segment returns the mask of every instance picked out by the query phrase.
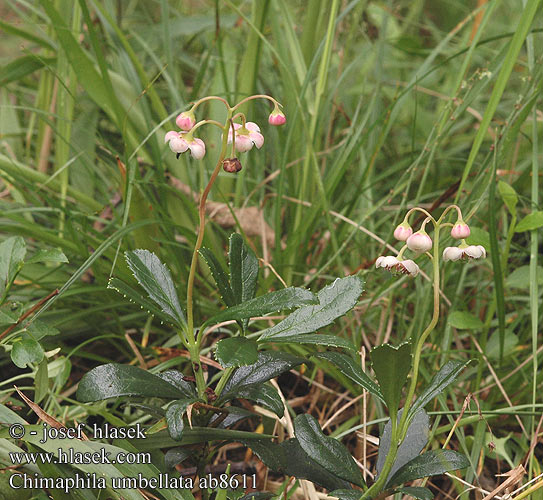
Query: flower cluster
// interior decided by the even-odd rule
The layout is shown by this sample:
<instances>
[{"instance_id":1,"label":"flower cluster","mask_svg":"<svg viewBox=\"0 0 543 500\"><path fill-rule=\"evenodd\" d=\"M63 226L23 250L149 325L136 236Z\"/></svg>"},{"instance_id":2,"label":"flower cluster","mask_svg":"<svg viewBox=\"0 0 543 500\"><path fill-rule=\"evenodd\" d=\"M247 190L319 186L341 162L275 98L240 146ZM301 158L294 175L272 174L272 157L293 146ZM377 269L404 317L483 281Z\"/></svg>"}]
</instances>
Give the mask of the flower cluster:
<instances>
[{"instance_id":1,"label":"flower cluster","mask_svg":"<svg viewBox=\"0 0 543 500\"><path fill-rule=\"evenodd\" d=\"M394 272L416 276L420 270L418 265L412 260L402 258L403 254L407 249L413 252L416 257L430 251L434 244L431 237L425 232L425 227L428 222L432 222L437 235L442 226L452 226L451 237L461 241L459 246L445 248L442 255L444 261L452 261L477 259L486 257L486 249L481 245L467 245L464 239L470 236L470 227L463 221L460 209L456 205L452 205L445 210L440 219L436 221L429 213L418 207L409 211L402 223L398 225L394 231L394 237L399 241L404 241L405 245L399 252L397 257L391 256L381 256L376 259L376 268L384 268ZM414 232L408 222L409 215L415 211L420 211L427 215L420 230ZM441 222L448 210L455 208L458 214L458 221L454 224Z\"/></svg>"},{"instance_id":2,"label":"flower cluster","mask_svg":"<svg viewBox=\"0 0 543 500\"><path fill-rule=\"evenodd\" d=\"M194 105L192 109L179 114L176 119L176 124L182 131L168 131L163 139L177 156L189 150L192 157L198 160L204 157L206 150L205 144L201 139L193 137L195 130L206 123L210 123L223 128L221 124L212 120L203 120L197 123L193 110L204 100L201 100ZM232 118L241 118L242 123L236 123L229 119L227 143L232 145L232 152L247 152L255 146L259 150L264 142L264 137L261 133L259 126L253 122L246 122L243 113L239 113ZM267 121L272 125L277 126L286 123L286 117L279 108L277 101L267 96L253 96L257 97L266 97L275 103L274 108ZM229 172L236 172L241 170L241 164L238 159L234 157L224 160L224 169ZM236 105L232 110L241 104Z\"/></svg>"}]
</instances>

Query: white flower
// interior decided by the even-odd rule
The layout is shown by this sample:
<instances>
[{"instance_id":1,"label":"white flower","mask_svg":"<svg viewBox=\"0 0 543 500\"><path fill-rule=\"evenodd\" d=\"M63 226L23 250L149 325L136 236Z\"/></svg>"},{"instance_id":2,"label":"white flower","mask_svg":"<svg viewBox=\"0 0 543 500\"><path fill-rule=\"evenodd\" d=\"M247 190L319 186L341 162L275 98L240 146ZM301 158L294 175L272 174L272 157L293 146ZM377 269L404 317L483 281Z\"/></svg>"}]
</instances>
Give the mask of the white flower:
<instances>
[{"instance_id":1,"label":"white flower","mask_svg":"<svg viewBox=\"0 0 543 500\"><path fill-rule=\"evenodd\" d=\"M200 138L184 138L182 132L181 134L174 131L168 131L165 136L165 142L168 143L171 150L179 155L180 154L190 150L191 156L195 159L200 160L205 154L205 144Z\"/></svg>"},{"instance_id":2,"label":"white flower","mask_svg":"<svg viewBox=\"0 0 543 500\"><path fill-rule=\"evenodd\" d=\"M422 230L420 230L408 237L406 241L407 247L411 250L417 253L423 253L430 250L432 247L432 240L429 235Z\"/></svg>"},{"instance_id":3,"label":"white flower","mask_svg":"<svg viewBox=\"0 0 543 500\"><path fill-rule=\"evenodd\" d=\"M253 146L253 145L260 149L264 142L264 138L260 131L259 126L253 122L246 122L244 127L240 124L236 123L234 124L235 134L235 147L236 151L243 152L249 151ZM230 126L228 134L228 144L232 143L232 129Z\"/></svg>"},{"instance_id":4,"label":"white flower","mask_svg":"<svg viewBox=\"0 0 543 500\"><path fill-rule=\"evenodd\" d=\"M482 258L486 258L486 252L485 248L481 245L472 245L468 246L452 247L448 247L444 249L443 254L443 261L456 261L461 259L465 260Z\"/></svg>"},{"instance_id":5,"label":"white flower","mask_svg":"<svg viewBox=\"0 0 543 500\"><path fill-rule=\"evenodd\" d=\"M400 260L393 256L379 256L376 261L376 268L382 267L391 271L395 271L404 274L408 274L413 277L419 273L419 267L414 261L410 260Z\"/></svg>"}]
</instances>

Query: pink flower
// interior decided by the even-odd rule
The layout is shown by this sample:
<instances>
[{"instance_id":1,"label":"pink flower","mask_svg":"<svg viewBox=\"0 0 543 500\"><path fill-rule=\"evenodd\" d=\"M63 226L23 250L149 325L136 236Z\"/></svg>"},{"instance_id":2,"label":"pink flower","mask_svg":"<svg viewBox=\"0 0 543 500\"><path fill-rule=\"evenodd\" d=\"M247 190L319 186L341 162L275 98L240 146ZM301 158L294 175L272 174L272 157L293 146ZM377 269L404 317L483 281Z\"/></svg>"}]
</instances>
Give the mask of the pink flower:
<instances>
[{"instance_id":1,"label":"pink flower","mask_svg":"<svg viewBox=\"0 0 543 500\"><path fill-rule=\"evenodd\" d=\"M165 136L165 143L168 143L171 150L178 155L189 150L193 158L198 160L204 157L205 153L205 144L201 139L197 138L188 137L184 138L182 133L178 133L174 131L169 131Z\"/></svg>"},{"instance_id":2,"label":"pink flower","mask_svg":"<svg viewBox=\"0 0 543 500\"><path fill-rule=\"evenodd\" d=\"M461 222L457 222L453 227L451 231L451 236L455 239L464 239L470 236L470 230L469 226L462 221Z\"/></svg>"},{"instance_id":3,"label":"pink flower","mask_svg":"<svg viewBox=\"0 0 543 500\"><path fill-rule=\"evenodd\" d=\"M404 274L408 274L414 278L419 272L419 267L414 261L410 260L400 260L396 257L392 256L379 256L376 261L376 268L382 267L391 271L395 271Z\"/></svg>"},{"instance_id":4,"label":"pink flower","mask_svg":"<svg viewBox=\"0 0 543 500\"><path fill-rule=\"evenodd\" d=\"M481 245L464 245L466 246L452 247L448 247L444 249L443 254L443 261L456 261L461 259L466 260L482 258L486 258L486 252L485 248Z\"/></svg>"},{"instance_id":5,"label":"pink flower","mask_svg":"<svg viewBox=\"0 0 543 500\"><path fill-rule=\"evenodd\" d=\"M269 116L268 120L269 124L274 126L278 126L282 125L286 123L286 118L284 114L280 111L278 107L277 106Z\"/></svg>"},{"instance_id":6,"label":"pink flower","mask_svg":"<svg viewBox=\"0 0 543 500\"><path fill-rule=\"evenodd\" d=\"M427 233L421 230L408 237L406 241L407 247L411 250L417 253L423 253L430 250L432 247L432 240Z\"/></svg>"},{"instance_id":7,"label":"pink flower","mask_svg":"<svg viewBox=\"0 0 543 500\"><path fill-rule=\"evenodd\" d=\"M254 145L260 150L264 142L264 138L260 131L258 125L252 122L246 122L245 127L240 124L234 123L235 133L235 147L236 151L243 152L249 151ZM232 143L232 130L230 126L228 134L228 144Z\"/></svg>"},{"instance_id":8,"label":"pink flower","mask_svg":"<svg viewBox=\"0 0 543 500\"><path fill-rule=\"evenodd\" d=\"M185 111L178 115L176 119L176 123L179 128L185 131L189 131L196 123L195 117L192 111Z\"/></svg>"},{"instance_id":9,"label":"pink flower","mask_svg":"<svg viewBox=\"0 0 543 500\"><path fill-rule=\"evenodd\" d=\"M410 227L408 223L404 222L404 223L398 225L395 230L394 232L394 236L397 240L401 241L405 241L412 235L413 231L411 227Z\"/></svg>"}]
</instances>

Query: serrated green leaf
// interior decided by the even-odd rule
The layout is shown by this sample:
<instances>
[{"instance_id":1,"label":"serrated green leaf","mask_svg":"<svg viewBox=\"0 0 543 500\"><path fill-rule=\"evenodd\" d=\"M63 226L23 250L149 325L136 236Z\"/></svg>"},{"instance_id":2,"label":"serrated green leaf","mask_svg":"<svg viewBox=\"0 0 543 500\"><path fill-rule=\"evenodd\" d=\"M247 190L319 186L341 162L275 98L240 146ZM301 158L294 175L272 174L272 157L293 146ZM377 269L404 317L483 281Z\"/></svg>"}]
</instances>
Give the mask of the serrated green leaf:
<instances>
[{"instance_id":1,"label":"serrated green leaf","mask_svg":"<svg viewBox=\"0 0 543 500\"><path fill-rule=\"evenodd\" d=\"M188 407L195 402L195 399L183 399L174 401L170 404L166 412L166 421L168 425L168 431L172 439L179 441L182 439L184 427L183 417Z\"/></svg>"},{"instance_id":2,"label":"serrated green leaf","mask_svg":"<svg viewBox=\"0 0 543 500\"><path fill-rule=\"evenodd\" d=\"M324 346L344 348L352 351L356 351L356 349L352 342L347 339L333 335L319 334L303 334L299 335L295 335L284 337L274 337L268 341L275 344L282 343L305 344L310 344Z\"/></svg>"},{"instance_id":3,"label":"serrated green leaf","mask_svg":"<svg viewBox=\"0 0 543 500\"><path fill-rule=\"evenodd\" d=\"M356 276L349 276L335 281L320 291L317 295L320 304L302 307L274 326L263 331L260 340L282 336L289 336L313 332L330 324L336 319L344 315L355 306L363 289L363 281Z\"/></svg>"},{"instance_id":4,"label":"serrated green leaf","mask_svg":"<svg viewBox=\"0 0 543 500\"><path fill-rule=\"evenodd\" d=\"M38 250L31 258L26 261L27 264L34 263L46 262L61 263L67 263L68 260L64 253L58 248L53 248L51 249L46 249Z\"/></svg>"},{"instance_id":5,"label":"serrated green leaf","mask_svg":"<svg viewBox=\"0 0 543 500\"><path fill-rule=\"evenodd\" d=\"M535 211L525 217L521 220L518 223L515 227L515 232L520 233L518 232L530 231L538 229L543 227L543 211Z\"/></svg>"},{"instance_id":6,"label":"serrated green leaf","mask_svg":"<svg viewBox=\"0 0 543 500\"><path fill-rule=\"evenodd\" d=\"M468 467L470 464L469 460L463 455L457 452L450 450L432 450L424 453L418 456L399 469L389 481L387 485L389 487L399 485L413 480L430 476L439 475L454 470L462 469Z\"/></svg>"},{"instance_id":7,"label":"serrated green leaf","mask_svg":"<svg viewBox=\"0 0 543 500\"><path fill-rule=\"evenodd\" d=\"M121 294L130 301L138 305L150 314L162 321L171 324L177 324L170 315L166 314L152 302L143 296L137 291L123 281L116 278L111 278L108 283L107 288L114 290Z\"/></svg>"},{"instance_id":8,"label":"serrated green leaf","mask_svg":"<svg viewBox=\"0 0 543 500\"><path fill-rule=\"evenodd\" d=\"M351 356L341 353L331 351L315 354L314 356L318 358L327 360L338 368L342 374L361 386L366 390L377 397L384 402L384 398L380 388L362 369L359 362L358 364Z\"/></svg>"},{"instance_id":9,"label":"serrated green leaf","mask_svg":"<svg viewBox=\"0 0 543 500\"><path fill-rule=\"evenodd\" d=\"M329 496L338 498L340 500L359 500L362 494L362 491L358 490L354 490L338 489L339 490L330 491Z\"/></svg>"},{"instance_id":10,"label":"serrated green leaf","mask_svg":"<svg viewBox=\"0 0 543 500\"><path fill-rule=\"evenodd\" d=\"M152 300L153 300L162 308L163 312L170 316L174 320L178 326L184 325L186 321L180 304L170 272L166 266L160 262L159 258L153 253L146 250L134 250L125 253L127 263L139 283L147 292Z\"/></svg>"},{"instance_id":11,"label":"serrated green leaf","mask_svg":"<svg viewBox=\"0 0 543 500\"><path fill-rule=\"evenodd\" d=\"M518 196L515 190L508 184L503 181L498 181L498 190L501 197L509 211L512 215L516 215L516 206L518 202Z\"/></svg>"},{"instance_id":12,"label":"serrated green leaf","mask_svg":"<svg viewBox=\"0 0 543 500\"><path fill-rule=\"evenodd\" d=\"M394 491L394 493L398 493L410 496L419 500L430 500L434 499L434 495L430 489L423 487L403 487Z\"/></svg>"},{"instance_id":13,"label":"serrated green leaf","mask_svg":"<svg viewBox=\"0 0 543 500\"><path fill-rule=\"evenodd\" d=\"M26 247L24 239L19 236L13 236L0 243L0 302L1 304L10 288L12 283L24 264L24 259L26 252Z\"/></svg>"},{"instance_id":14,"label":"serrated green leaf","mask_svg":"<svg viewBox=\"0 0 543 500\"><path fill-rule=\"evenodd\" d=\"M279 375L304 362L303 359L286 353L274 351L268 351L264 352L259 352L257 362L251 365L241 367L236 369L224 387L223 394L227 394L231 391L235 391L239 387L265 382Z\"/></svg>"},{"instance_id":15,"label":"serrated green leaf","mask_svg":"<svg viewBox=\"0 0 543 500\"><path fill-rule=\"evenodd\" d=\"M230 237L229 246L230 281L233 294L237 304L244 302L251 299L255 296L259 268L258 261L254 253L245 243L242 236L234 232Z\"/></svg>"},{"instance_id":16,"label":"serrated green leaf","mask_svg":"<svg viewBox=\"0 0 543 500\"><path fill-rule=\"evenodd\" d=\"M257 316L260 316L285 309L289 309L309 304L313 304L317 302L317 298L308 290L302 288L291 287L283 289L265 294L261 296L253 298L242 303L226 309L206 321L206 324L215 324L223 321L232 320L240 320Z\"/></svg>"},{"instance_id":17,"label":"serrated green leaf","mask_svg":"<svg viewBox=\"0 0 543 500\"><path fill-rule=\"evenodd\" d=\"M201 248L199 252L203 259L204 259L210 270L221 295L225 303L229 307L234 306L236 302L229 280L227 273L223 269L219 262L208 248Z\"/></svg>"},{"instance_id":18,"label":"serrated green leaf","mask_svg":"<svg viewBox=\"0 0 543 500\"><path fill-rule=\"evenodd\" d=\"M371 352L372 366L391 417L395 416L400 402L403 386L405 385L411 366L411 344L405 343L397 347L386 344L381 345L375 348Z\"/></svg>"},{"instance_id":19,"label":"serrated green leaf","mask_svg":"<svg viewBox=\"0 0 543 500\"><path fill-rule=\"evenodd\" d=\"M280 417L283 417L284 411L284 405L277 391L272 386L265 384L255 384L251 385L248 385L237 388L235 391L230 393L232 398L241 398L253 401L270 410Z\"/></svg>"},{"instance_id":20,"label":"serrated green leaf","mask_svg":"<svg viewBox=\"0 0 543 500\"><path fill-rule=\"evenodd\" d=\"M257 361L258 353L258 346L255 341L242 337L233 337L220 340L215 351L215 356L217 360L224 368L231 367L236 367L253 364Z\"/></svg>"},{"instance_id":21,"label":"serrated green leaf","mask_svg":"<svg viewBox=\"0 0 543 500\"><path fill-rule=\"evenodd\" d=\"M29 364L36 363L40 363L44 357L44 352L42 347L36 340L28 338L23 338L14 342L10 353L13 363L18 367L22 369L25 368Z\"/></svg>"},{"instance_id":22,"label":"serrated green leaf","mask_svg":"<svg viewBox=\"0 0 543 500\"><path fill-rule=\"evenodd\" d=\"M157 376L135 366L112 363L96 367L82 377L77 392L77 399L82 402L92 402L121 396L158 397L168 399L180 399L187 395L170 383Z\"/></svg>"},{"instance_id":23,"label":"serrated green leaf","mask_svg":"<svg viewBox=\"0 0 543 500\"><path fill-rule=\"evenodd\" d=\"M472 329L479 330L483 328L483 324L482 321L469 312L463 311L455 311L449 314L448 321L450 325L458 329Z\"/></svg>"},{"instance_id":24,"label":"serrated green leaf","mask_svg":"<svg viewBox=\"0 0 543 500\"><path fill-rule=\"evenodd\" d=\"M443 365L439 371L434 376L426 388L415 401L409 410L408 420L410 420L418 411L422 409L435 397L439 394L457 378L457 377L470 362L471 360L466 362L454 361L450 361Z\"/></svg>"},{"instance_id":25,"label":"serrated green leaf","mask_svg":"<svg viewBox=\"0 0 543 500\"><path fill-rule=\"evenodd\" d=\"M171 470L186 459L192 456L193 452L191 449L180 447L167 450L165 454L164 458L166 469Z\"/></svg>"},{"instance_id":26,"label":"serrated green leaf","mask_svg":"<svg viewBox=\"0 0 543 500\"><path fill-rule=\"evenodd\" d=\"M304 452L315 462L327 470L334 475L349 482L362 486L364 483L361 472L350 453L347 450L342 443L335 439L324 435L316 419L308 414L297 415L294 421L295 436Z\"/></svg>"},{"instance_id":27,"label":"serrated green leaf","mask_svg":"<svg viewBox=\"0 0 543 500\"><path fill-rule=\"evenodd\" d=\"M429 431L429 418L425 411L421 408L414 416L409 426L405 437L397 450L397 454L391 469L387 477L392 477L398 470L417 456L427 444ZM385 461L390 449L391 439L391 420L389 419L384 427L383 432L380 438L377 465L376 465L378 476L381 472ZM403 409L398 412L398 418L401 418Z\"/></svg>"}]
</instances>

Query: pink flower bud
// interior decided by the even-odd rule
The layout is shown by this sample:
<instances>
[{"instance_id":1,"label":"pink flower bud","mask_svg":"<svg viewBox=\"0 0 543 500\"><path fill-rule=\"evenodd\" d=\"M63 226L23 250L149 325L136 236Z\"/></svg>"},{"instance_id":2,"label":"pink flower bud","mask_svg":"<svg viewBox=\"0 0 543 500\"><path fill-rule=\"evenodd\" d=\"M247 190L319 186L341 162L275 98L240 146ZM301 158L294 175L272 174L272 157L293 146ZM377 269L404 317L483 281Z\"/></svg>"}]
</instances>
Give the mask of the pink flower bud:
<instances>
[{"instance_id":1,"label":"pink flower bud","mask_svg":"<svg viewBox=\"0 0 543 500\"><path fill-rule=\"evenodd\" d=\"M402 241L406 241L413 233L413 231L411 227L405 222L397 226L394 232L394 236L397 240Z\"/></svg>"},{"instance_id":2,"label":"pink flower bud","mask_svg":"<svg viewBox=\"0 0 543 500\"><path fill-rule=\"evenodd\" d=\"M185 131L189 131L196 123L195 117L192 111L185 111L178 115L176 119L176 123L179 128Z\"/></svg>"},{"instance_id":3,"label":"pink flower bud","mask_svg":"<svg viewBox=\"0 0 543 500\"><path fill-rule=\"evenodd\" d=\"M281 112L277 106L276 106L272 113L269 116L268 120L269 124L274 126L278 126L282 125L286 123L286 119L285 115Z\"/></svg>"},{"instance_id":4,"label":"pink flower bud","mask_svg":"<svg viewBox=\"0 0 543 500\"><path fill-rule=\"evenodd\" d=\"M424 232L418 231L407 238L406 243L409 249L417 253L423 253L430 250L432 247L432 240L429 235Z\"/></svg>"},{"instance_id":5,"label":"pink flower bud","mask_svg":"<svg viewBox=\"0 0 543 500\"><path fill-rule=\"evenodd\" d=\"M451 236L455 239L464 239L470 236L470 230L469 226L462 221L456 223L453 227L451 231Z\"/></svg>"}]
</instances>

